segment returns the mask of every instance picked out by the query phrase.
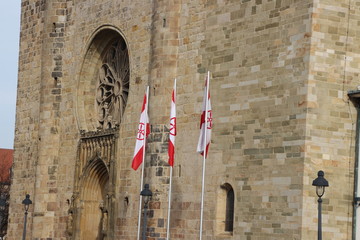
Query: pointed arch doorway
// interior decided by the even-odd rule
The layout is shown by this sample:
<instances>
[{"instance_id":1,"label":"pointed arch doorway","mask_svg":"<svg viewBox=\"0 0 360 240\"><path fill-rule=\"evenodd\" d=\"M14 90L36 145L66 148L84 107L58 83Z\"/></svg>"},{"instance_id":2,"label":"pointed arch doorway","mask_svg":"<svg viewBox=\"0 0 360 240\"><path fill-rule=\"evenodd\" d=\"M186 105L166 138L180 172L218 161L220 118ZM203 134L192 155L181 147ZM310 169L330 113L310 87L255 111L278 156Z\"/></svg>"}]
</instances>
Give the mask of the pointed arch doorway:
<instances>
[{"instance_id":1,"label":"pointed arch doorway","mask_svg":"<svg viewBox=\"0 0 360 240\"><path fill-rule=\"evenodd\" d=\"M92 239L101 240L106 238L108 222L108 204L109 172L104 162L99 158L95 158L85 169L83 177L80 181L80 207L79 218L80 230L79 235L80 239Z\"/></svg>"},{"instance_id":2,"label":"pointed arch doorway","mask_svg":"<svg viewBox=\"0 0 360 240\"><path fill-rule=\"evenodd\" d=\"M71 239L76 240L96 240L113 239L114 235L115 184L115 162L116 156L115 151L116 141L118 137L118 128L95 132L85 132L81 134L81 138L78 150L78 158L75 171L75 184L74 191L69 210L68 223L67 231Z\"/></svg>"}]
</instances>

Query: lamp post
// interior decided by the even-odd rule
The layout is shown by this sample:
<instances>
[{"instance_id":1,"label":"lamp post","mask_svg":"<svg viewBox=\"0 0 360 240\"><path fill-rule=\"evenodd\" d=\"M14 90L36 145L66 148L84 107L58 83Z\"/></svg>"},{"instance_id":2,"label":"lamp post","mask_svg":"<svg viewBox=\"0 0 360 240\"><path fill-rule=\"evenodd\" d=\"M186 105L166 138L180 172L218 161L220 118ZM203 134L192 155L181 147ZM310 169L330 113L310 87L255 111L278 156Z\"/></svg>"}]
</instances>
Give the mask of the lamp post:
<instances>
[{"instance_id":1,"label":"lamp post","mask_svg":"<svg viewBox=\"0 0 360 240\"><path fill-rule=\"evenodd\" d=\"M316 187L316 193L318 197L318 240L322 240L322 227L321 208L322 201L321 197L324 195L325 191L325 187L327 187L329 186L328 182L324 177L324 172L320 170L319 172L318 170L318 177L314 180L313 181L312 185Z\"/></svg>"},{"instance_id":2,"label":"lamp post","mask_svg":"<svg viewBox=\"0 0 360 240\"><path fill-rule=\"evenodd\" d=\"M147 220L147 215L148 203L152 195L152 193L150 189L149 188L149 184L145 184L144 188L141 192L140 194L143 198L144 202L144 214L143 227L142 236L142 240L146 240L146 236Z\"/></svg>"},{"instance_id":3,"label":"lamp post","mask_svg":"<svg viewBox=\"0 0 360 240\"><path fill-rule=\"evenodd\" d=\"M26 238L26 233L27 217L28 213L29 205L33 203L32 202L30 199L30 195L28 194L26 194L26 198L22 201L22 203L24 206L25 213L24 216L24 222L23 235L22 240L25 240Z\"/></svg>"}]
</instances>

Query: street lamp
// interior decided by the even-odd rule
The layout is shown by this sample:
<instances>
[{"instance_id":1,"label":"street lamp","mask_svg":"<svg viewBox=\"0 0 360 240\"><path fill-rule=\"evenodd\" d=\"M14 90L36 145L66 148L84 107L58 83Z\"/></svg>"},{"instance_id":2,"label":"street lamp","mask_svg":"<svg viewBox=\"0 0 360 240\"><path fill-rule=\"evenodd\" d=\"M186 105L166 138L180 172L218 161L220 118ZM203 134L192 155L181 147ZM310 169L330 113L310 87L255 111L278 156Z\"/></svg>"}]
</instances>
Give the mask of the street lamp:
<instances>
[{"instance_id":1,"label":"street lamp","mask_svg":"<svg viewBox=\"0 0 360 240\"><path fill-rule=\"evenodd\" d=\"M27 217L28 213L29 205L33 203L32 202L30 199L30 195L28 194L26 194L26 198L22 201L22 203L24 206L25 214L24 219L24 223L23 236L22 240L25 240L26 238L26 233Z\"/></svg>"},{"instance_id":2,"label":"street lamp","mask_svg":"<svg viewBox=\"0 0 360 240\"><path fill-rule=\"evenodd\" d=\"M141 192L140 194L143 198L144 202L144 214L143 227L142 236L142 240L146 240L146 236L147 220L147 215L148 203L152 195L152 193L150 189L149 188L149 184L145 184L144 188Z\"/></svg>"},{"instance_id":3,"label":"street lamp","mask_svg":"<svg viewBox=\"0 0 360 240\"><path fill-rule=\"evenodd\" d=\"M316 193L318 197L318 240L322 240L322 234L321 223L322 225L321 216L321 207L322 201L321 197L324 195L325 191L325 187L327 187L329 186L328 182L324 177L324 172L320 170L319 172L318 170L318 177L314 180L313 181L312 185L316 187Z\"/></svg>"}]
</instances>

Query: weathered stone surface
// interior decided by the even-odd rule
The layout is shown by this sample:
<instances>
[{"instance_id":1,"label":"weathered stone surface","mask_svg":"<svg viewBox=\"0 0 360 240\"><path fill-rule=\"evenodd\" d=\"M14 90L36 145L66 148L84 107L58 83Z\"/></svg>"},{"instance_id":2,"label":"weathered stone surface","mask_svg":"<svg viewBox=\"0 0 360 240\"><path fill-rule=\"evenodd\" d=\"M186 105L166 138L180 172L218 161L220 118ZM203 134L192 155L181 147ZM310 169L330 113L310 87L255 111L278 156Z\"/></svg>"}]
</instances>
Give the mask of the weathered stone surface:
<instances>
[{"instance_id":1,"label":"weathered stone surface","mask_svg":"<svg viewBox=\"0 0 360 240\"><path fill-rule=\"evenodd\" d=\"M345 92L357 88L360 65L359 6L354 1L336 0L302 1L256 0L229 1L219 0L203 1L199 0L107 1L22 0L20 53L13 184L11 191L9 234L8 239L17 239L22 230L23 213L21 203L28 192L34 204L29 208L28 239L70 239L69 232L91 227L91 221L72 226L72 195L77 192L76 181L79 158L79 148L83 132L97 132L98 117L95 106L97 77L105 50L114 39L123 37L129 50L130 84L126 108L120 124L114 152L98 156L108 156L105 162L112 164L114 193L108 198L113 207L108 217L115 239L136 239L141 170L131 171L131 162L145 86L150 85L149 115L152 128L145 160L145 183L149 183L154 195L149 208L148 236L157 240L166 238L169 177L170 171L167 161L168 122L173 79L177 77L177 119L176 156L172 182L171 239L198 239L199 232L202 156L196 153L204 80L208 70L212 76L210 85L214 125L206 172L204 224L203 239L316 239L317 222L315 189L311 184L318 170L323 169L330 184L325 195L323 213L324 239L351 239L353 184L355 109L350 105ZM230 234L219 227L223 207L221 187L224 183L231 185L235 194L234 231ZM88 149L105 151L106 146L95 143ZM99 203L93 202L93 212L98 211Z\"/></svg>"}]
</instances>

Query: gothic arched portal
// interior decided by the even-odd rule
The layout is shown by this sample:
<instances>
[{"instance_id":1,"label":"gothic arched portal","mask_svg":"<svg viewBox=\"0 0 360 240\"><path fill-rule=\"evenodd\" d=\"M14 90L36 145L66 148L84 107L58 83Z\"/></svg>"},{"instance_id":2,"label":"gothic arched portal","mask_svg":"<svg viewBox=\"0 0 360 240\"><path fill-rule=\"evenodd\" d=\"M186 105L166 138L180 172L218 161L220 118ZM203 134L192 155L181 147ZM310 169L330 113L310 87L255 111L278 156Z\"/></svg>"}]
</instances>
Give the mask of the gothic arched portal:
<instances>
[{"instance_id":1,"label":"gothic arched portal","mask_svg":"<svg viewBox=\"0 0 360 240\"><path fill-rule=\"evenodd\" d=\"M114 231L114 202L116 145L119 129L125 111L129 90L130 74L128 48L125 40L117 29L106 25L95 32L87 48L79 74L76 101L76 114L80 135L74 180L74 193L70 204L68 220L68 233L72 239L83 239L92 240L113 239Z\"/></svg>"}]
</instances>

